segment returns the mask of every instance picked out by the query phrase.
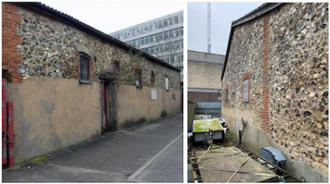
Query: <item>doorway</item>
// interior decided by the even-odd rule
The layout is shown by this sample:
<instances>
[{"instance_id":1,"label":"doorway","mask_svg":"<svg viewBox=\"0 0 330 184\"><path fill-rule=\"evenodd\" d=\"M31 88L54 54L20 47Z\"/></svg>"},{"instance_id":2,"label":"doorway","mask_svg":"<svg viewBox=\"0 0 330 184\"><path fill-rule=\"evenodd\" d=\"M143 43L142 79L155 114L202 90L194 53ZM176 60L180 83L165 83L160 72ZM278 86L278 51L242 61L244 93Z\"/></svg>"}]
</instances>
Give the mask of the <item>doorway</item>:
<instances>
[{"instance_id":1,"label":"doorway","mask_svg":"<svg viewBox=\"0 0 330 184\"><path fill-rule=\"evenodd\" d=\"M104 126L102 126L102 132L112 132L117 130L117 86L115 81L113 80L109 82L104 82L103 89L103 96L104 120Z\"/></svg>"}]
</instances>

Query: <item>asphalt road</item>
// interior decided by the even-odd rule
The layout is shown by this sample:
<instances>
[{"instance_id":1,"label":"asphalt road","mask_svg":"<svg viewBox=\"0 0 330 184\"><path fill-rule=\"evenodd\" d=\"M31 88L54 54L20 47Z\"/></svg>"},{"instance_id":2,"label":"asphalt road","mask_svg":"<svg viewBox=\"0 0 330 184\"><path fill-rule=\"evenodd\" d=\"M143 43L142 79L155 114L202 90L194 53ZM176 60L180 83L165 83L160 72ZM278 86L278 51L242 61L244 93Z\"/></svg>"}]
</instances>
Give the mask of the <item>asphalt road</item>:
<instances>
[{"instance_id":1,"label":"asphalt road","mask_svg":"<svg viewBox=\"0 0 330 184\"><path fill-rule=\"evenodd\" d=\"M52 153L48 154L49 159L39 163L30 162L15 166L13 170L6 170L2 172L2 181L5 182L135 182L151 181L164 182L183 182L183 148L182 135L183 129L182 114L171 117L139 126L124 132L110 133L82 144L74 146ZM131 180L127 180L130 176L132 179L133 173L135 177Z\"/></svg>"},{"instance_id":2,"label":"asphalt road","mask_svg":"<svg viewBox=\"0 0 330 184\"><path fill-rule=\"evenodd\" d=\"M156 159L147 167L140 172L138 174L134 179L127 181L144 182L157 182L155 183L164 182L183 182L183 172L182 174L183 166L183 159L182 161L183 155L183 137L179 135L179 139L175 140L175 141L169 148L164 151L162 151L160 155L156 157Z\"/></svg>"}]
</instances>

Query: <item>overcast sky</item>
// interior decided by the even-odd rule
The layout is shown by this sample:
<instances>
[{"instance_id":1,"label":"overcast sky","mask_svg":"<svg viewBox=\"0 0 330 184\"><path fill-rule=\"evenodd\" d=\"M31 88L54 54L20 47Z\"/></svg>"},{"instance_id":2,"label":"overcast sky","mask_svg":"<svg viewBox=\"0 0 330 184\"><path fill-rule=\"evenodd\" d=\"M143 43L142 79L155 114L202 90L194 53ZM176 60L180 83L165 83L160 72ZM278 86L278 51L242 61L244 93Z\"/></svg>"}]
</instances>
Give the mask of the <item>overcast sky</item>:
<instances>
[{"instance_id":1,"label":"overcast sky","mask_svg":"<svg viewBox=\"0 0 330 184\"><path fill-rule=\"evenodd\" d=\"M207 3L196 3L183 0L173 0L161 1L157 0L151 1L141 1L143 0L131 1L126 0L116 1L112 0L108 1L85 1L59 0L57 1L42 1L42 3L71 16L107 34L122 29L175 12L183 10L187 10L187 28L185 31L188 45L188 50L207 52ZM241 17L261 5L263 3L231 3L211 2L211 21L212 33L211 37L212 53L222 54L226 54L227 45L231 22Z\"/></svg>"},{"instance_id":2,"label":"overcast sky","mask_svg":"<svg viewBox=\"0 0 330 184\"><path fill-rule=\"evenodd\" d=\"M225 55L226 53L227 46L229 34L230 32L231 22L238 19L264 3L217 3L213 2L211 5L211 53L221 54ZM187 9L188 13L188 38L188 50L192 50L196 51L207 52L207 3L188 3Z\"/></svg>"},{"instance_id":3,"label":"overcast sky","mask_svg":"<svg viewBox=\"0 0 330 184\"><path fill-rule=\"evenodd\" d=\"M43 1L41 2L53 8L71 16L101 31L105 33L109 33L141 23L147 21L169 14L183 10L184 10L185 3L182 1L167 1L163 2L155 1L143 1L139 0L135 1L129 1L125 0L117 1L74 1L70 0L68 1Z\"/></svg>"}]
</instances>

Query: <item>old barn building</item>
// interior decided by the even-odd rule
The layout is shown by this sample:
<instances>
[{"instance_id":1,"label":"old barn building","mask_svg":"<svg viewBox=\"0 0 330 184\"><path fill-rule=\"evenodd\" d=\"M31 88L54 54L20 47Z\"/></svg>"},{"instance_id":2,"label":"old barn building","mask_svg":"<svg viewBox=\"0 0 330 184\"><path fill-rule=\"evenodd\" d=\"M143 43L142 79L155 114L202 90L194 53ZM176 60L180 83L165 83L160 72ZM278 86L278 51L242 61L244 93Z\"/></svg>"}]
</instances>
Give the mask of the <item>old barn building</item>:
<instances>
[{"instance_id":1,"label":"old barn building","mask_svg":"<svg viewBox=\"0 0 330 184\"><path fill-rule=\"evenodd\" d=\"M228 123L231 130L237 134L242 128L242 118L248 122L243 135L243 143L258 153L262 147L271 146L281 150L287 160L286 169L295 176L299 178L304 177L308 182L317 181L328 182L328 150L329 146L328 135L328 39L328 3L266 3L243 17L233 22L231 29L225 61L221 78L222 82L222 114Z\"/></svg>"},{"instance_id":2,"label":"old barn building","mask_svg":"<svg viewBox=\"0 0 330 184\"><path fill-rule=\"evenodd\" d=\"M2 3L2 65L3 77L8 81L6 93L8 101L12 101L14 106L14 132L16 139L14 146L16 163L97 136L106 131L120 130L141 123L176 113L180 110L180 70L150 55L140 51L97 30L65 14L39 3Z\"/></svg>"}]
</instances>

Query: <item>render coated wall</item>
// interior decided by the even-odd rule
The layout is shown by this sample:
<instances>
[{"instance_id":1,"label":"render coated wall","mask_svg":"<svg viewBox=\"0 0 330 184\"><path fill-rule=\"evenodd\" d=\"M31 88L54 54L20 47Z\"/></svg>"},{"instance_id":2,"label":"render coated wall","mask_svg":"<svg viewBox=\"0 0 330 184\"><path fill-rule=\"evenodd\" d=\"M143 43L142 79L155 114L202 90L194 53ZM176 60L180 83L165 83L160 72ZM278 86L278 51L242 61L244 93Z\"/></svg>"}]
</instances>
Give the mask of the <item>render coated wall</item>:
<instances>
[{"instance_id":1,"label":"render coated wall","mask_svg":"<svg viewBox=\"0 0 330 184\"><path fill-rule=\"evenodd\" d=\"M123 129L131 126L135 124L140 121L148 121L158 119L160 118L163 111L165 111L167 115L172 115L180 111L180 91L176 90L169 90L152 88L148 87L144 87L141 89L136 89L134 85L134 87L126 85L118 86L118 91L117 95L118 99L117 103L118 123L118 128ZM157 95L157 99L151 99L151 90L156 90Z\"/></svg>"},{"instance_id":2,"label":"render coated wall","mask_svg":"<svg viewBox=\"0 0 330 184\"><path fill-rule=\"evenodd\" d=\"M76 80L68 79L54 79L42 77L32 77L22 83L11 83L7 84L7 101L13 102L14 110L14 132L16 139L14 146L15 154L15 164L23 161L58 149L99 135L101 134L101 114L100 83L94 83L91 85L80 85Z\"/></svg>"},{"instance_id":3,"label":"render coated wall","mask_svg":"<svg viewBox=\"0 0 330 184\"><path fill-rule=\"evenodd\" d=\"M272 146L282 151L287 160L287 170L299 178L303 176L309 181L328 181L328 45L328 3L294 3L283 5L267 14L235 28L226 69L222 83L223 95L223 106L222 113L234 133L238 135L238 130L242 129L242 117L249 122L244 132L243 142L257 154L263 146ZM242 101L243 81L248 78L250 83L249 104ZM225 100L228 89L228 102Z\"/></svg>"},{"instance_id":4,"label":"render coated wall","mask_svg":"<svg viewBox=\"0 0 330 184\"><path fill-rule=\"evenodd\" d=\"M103 119L101 91L103 83L97 78L102 71L113 72L113 60L120 61L120 74L116 83L118 87L117 102L119 125L128 120L139 120L143 118L147 121L159 117L162 111L172 114L180 110L180 75L179 71L174 70L147 59L138 54L133 54L130 50L121 48L116 45L109 43L54 18L50 18L13 3L3 3L3 30L7 33L3 35L2 50L7 53L3 56L3 69L7 70L11 76L13 83L9 83L7 87L7 100L14 102L14 133L16 137L15 148L15 162L17 163L90 138L101 134L101 128ZM79 84L79 48L85 48L91 58L91 84ZM141 69L142 82L143 88L139 89L135 87L134 67L138 65ZM164 103L148 103L150 98L149 87L156 89ZM165 78L168 78L169 92L165 91ZM152 107L142 107L138 105L131 105L141 103L147 105L153 105ZM154 80L151 79L151 73L155 73ZM149 108L149 111L143 112L144 108ZM130 113L134 111L143 113ZM129 92L136 95L130 96ZM18 42L14 37L20 39Z\"/></svg>"},{"instance_id":5,"label":"render coated wall","mask_svg":"<svg viewBox=\"0 0 330 184\"><path fill-rule=\"evenodd\" d=\"M222 68L220 68L218 63L197 62L193 61L188 61L188 87L191 88L205 88L220 89L221 87L221 82L220 78L222 70Z\"/></svg>"}]
</instances>

